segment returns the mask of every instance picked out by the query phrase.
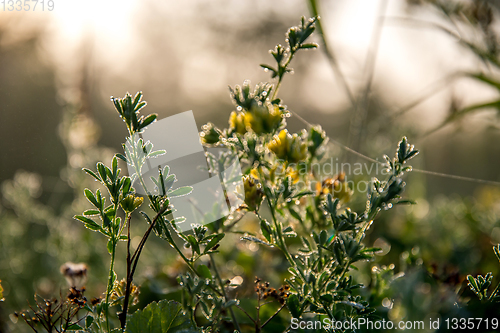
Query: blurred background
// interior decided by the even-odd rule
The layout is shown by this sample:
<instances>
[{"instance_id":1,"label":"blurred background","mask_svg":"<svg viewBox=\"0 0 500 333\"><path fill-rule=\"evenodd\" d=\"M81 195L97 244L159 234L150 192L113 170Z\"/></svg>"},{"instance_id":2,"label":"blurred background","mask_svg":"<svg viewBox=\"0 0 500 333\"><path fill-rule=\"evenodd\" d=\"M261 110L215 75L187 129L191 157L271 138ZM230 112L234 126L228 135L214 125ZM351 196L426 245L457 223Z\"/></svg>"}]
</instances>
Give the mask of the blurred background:
<instances>
[{"instance_id":1,"label":"blurred background","mask_svg":"<svg viewBox=\"0 0 500 333\"><path fill-rule=\"evenodd\" d=\"M321 48L298 55L293 61L294 75L286 77L280 92L289 109L313 124L321 124L331 138L375 159L392 153L403 134L421 151L413 167L437 172L500 182L499 74L498 45L500 1L290 0L244 0L142 1L134 0L78 1L54 0L54 10L9 11L0 9L0 220L0 277L6 301L0 304L0 332L22 330L11 313L24 307L35 291L47 296L65 286L58 267L66 261L85 262L90 266L88 292L98 296L105 288L97 281L106 275L108 258L102 239L71 218L88 207L81 195L83 188L94 185L81 171L81 167L93 167L99 159L108 163L115 152L119 152L127 132L109 99L142 90L149 105L146 112L159 114L159 119L192 109L199 127L209 121L224 129L233 106L227 89L248 79L255 83L271 80L258 64L271 62L270 49L284 41L286 29L299 23L300 16L312 16L311 4L316 4L321 18L325 44L317 32L313 37ZM500 242L500 186L417 173L409 175L407 196L419 202L417 206L401 207L382 218L366 240L385 249L377 264L395 264L395 273L412 265L420 267L406 277L416 287L391 304L375 299L390 318L443 316L452 308L454 294L463 292L464 275L500 271L490 246ZM144 285L144 297L153 299L169 293L181 268L164 242L152 241L139 279ZM228 259L228 269L251 279L259 272L254 259L256 249L238 243L245 256ZM365 162L331 143L331 155L345 162ZM295 117L290 118L290 128L297 131L305 126ZM362 208L363 192L354 197L352 204ZM358 278L370 285L370 272ZM364 174L355 179L367 179L374 175Z\"/></svg>"}]
</instances>

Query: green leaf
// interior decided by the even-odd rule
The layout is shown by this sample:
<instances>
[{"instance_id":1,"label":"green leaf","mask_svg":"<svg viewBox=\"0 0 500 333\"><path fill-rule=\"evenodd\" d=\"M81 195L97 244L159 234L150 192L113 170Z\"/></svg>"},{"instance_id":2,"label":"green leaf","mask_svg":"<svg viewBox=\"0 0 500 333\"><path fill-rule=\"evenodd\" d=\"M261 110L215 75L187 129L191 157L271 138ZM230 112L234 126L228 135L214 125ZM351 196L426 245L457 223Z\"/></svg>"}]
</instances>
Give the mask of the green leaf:
<instances>
[{"instance_id":1,"label":"green leaf","mask_svg":"<svg viewBox=\"0 0 500 333\"><path fill-rule=\"evenodd\" d=\"M115 156L119 158L125 162L128 163L128 160L127 159L123 154L117 153Z\"/></svg>"},{"instance_id":2,"label":"green leaf","mask_svg":"<svg viewBox=\"0 0 500 333\"><path fill-rule=\"evenodd\" d=\"M276 69L275 69L272 67L268 65L264 64L260 64L261 67L265 70L272 71L270 72L275 73L277 72Z\"/></svg>"},{"instance_id":3,"label":"green leaf","mask_svg":"<svg viewBox=\"0 0 500 333\"><path fill-rule=\"evenodd\" d=\"M98 202L95 196L92 191L85 187L84 192L85 195L89 201L90 202L96 207L100 209L102 209L102 207Z\"/></svg>"},{"instance_id":4,"label":"green leaf","mask_svg":"<svg viewBox=\"0 0 500 333\"><path fill-rule=\"evenodd\" d=\"M217 244L218 244L221 239L226 235L222 233L223 234L218 234L213 237L207 244L204 250L204 254L205 253L211 249Z\"/></svg>"},{"instance_id":5,"label":"green leaf","mask_svg":"<svg viewBox=\"0 0 500 333\"><path fill-rule=\"evenodd\" d=\"M181 187L174 190L169 191L167 194L168 197L171 198L182 196L184 196L190 194L192 191L193 190L191 186L183 186L185 187Z\"/></svg>"},{"instance_id":6,"label":"green leaf","mask_svg":"<svg viewBox=\"0 0 500 333\"><path fill-rule=\"evenodd\" d=\"M477 282L475 278L471 275L468 275L467 278L469 285L473 292L478 293L480 290L477 284Z\"/></svg>"},{"instance_id":7,"label":"green leaf","mask_svg":"<svg viewBox=\"0 0 500 333\"><path fill-rule=\"evenodd\" d=\"M494 245L493 249L496 256L499 261L500 261L500 244L499 244L495 246Z\"/></svg>"},{"instance_id":8,"label":"green leaf","mask_svg":"<svg viewBox=\"0 0 500 333\"><path fill-rule=\"evenodd\" d=\"M94 320L94 317L90 315L88 315L85 320L85 326L88 330L92 324Z\"/></svg>"},{"instance_id":9,"label":"green leaf","mask_svg":"<svg viewBox=\"0 0 500 333\"><path fill-rule=\"evenodd\" d=\"M199 275L202 277L206 279L211 279L212 277L212 275L209 268L205 265L201 264L202 265L199 265L197 270Z\"/></svg>"},{"instance_id":10,"label":"green leaf","mask_svg":"<svg viewBox=\"0 0 500 333\"><path fill-rule=\"evenodd\" d=\"M235 299L233 299L228 301L224 304L224 308L228 308L235 305L239 305L239 300Z\"/></svg>"},{"instance_id":11,"label":"green leaf","mask_svg":"<svg viewBox=\"0 0 500 333\"><path fill-rule=\"evenodd\" d=\"M113 249L113 243L111 239L109 239L107 243L107 249L110 255L111 253L112 255Z\"/></svg>"},{"instance_id":12,"label":"green leaf","mask_svg":"<svg viewBox=\"0 0 500 333\"><path fill-rule=\"evenodd\" d=\"M182 306L178 303L174 301L161 300L159 303L152 302L142 310L138 310L128 317L126 328L126 333L186 333L199 332L192 323L187 315L182 312Z\"/></svg>"},{"instance_id":13,"label":"green leaf","mask_svg":"<svg viewBox=\"0 0 500 333\"><path fill-rule=\"evenodd\" d=\"M142 128L147 126L153 122L157 119L157 115L155 114L150 114L142 120L141 127Z\"/></svg>"},{"instance_id":14,"label":"green leaf","mask_svg":"<svg viewBox=\"0 0 500 333\"><path fill-rule=\"evenodd\" d=\"M290 213L292 216L293 217L302 223L303 222L301 217L299 213L292 208L290 206L288 209Z\"/></svg>"},{"instance_id":15,"label":"green leaf","mask_svg":"<svg viewBox=\"0 0 500 333\"><path fill-rule=\"evenodd\" d=\"M268 242L271 242L271 233L272 231L271 226L267 221L263 220L261 220L260 223L261 231L264 236Z\"/></svg>"},{"instance_id":16,"label":"green leaf","mask_svg":"<svg viewBox=\"0 0 500 333\"><path fill-rule=\"evenodd\" d=\"M188 235L187 238L189 243L197 254L200 254L200 250L199 245L196 239L193 235Z\"/></svg>"},{"instance_id":17,"label":"green leaf","mask_svg":"<svg viewBox=\"0 0 500 333\"><path fill-rule=\"evenodd\" d=\"M90 216L97 215L101 212L99 210L95 210L89 209L90 210L86 210L83 212L83 216L84 215Z\"/></svg>"},{"instance_id":18,"label":"green leaf","mask_svg":"<svg viewBox=\"0 0 500 333\"><path fill-rule=\"evenodd\" d=\"M300 318L302 311L300 306L300 302L298 296L295 294L291 294L287 299L287 305L289 310L291 314L294 318Z\"/></svg>"},{"instance_id":19,"label":"green leaf","mask_svg":"<svg viewBox=\"0 0 500 333\"><path fill-rule=\"evenodd\" d=\"M269 243L256 237L248 235L246 235L241 237L241 240L245 240L250 241L264 245L266 245L271 247L273 246Z\"/></svg>"},{"instance_id":20,"label":"green leaf","mask_svg":"<svg viewBox=\"0 0 500 333\"><path fill-rule=\"evenodd\" d=\"M98 164L97 162L97 169L102 180L105 182L107 179L106 167L105 166L103 163L99 162Z\"/></svg>"},{"instance_id":21,"label":"green leaf","mask_svg":"<svg viewBox=\"0 0 500 333\"><path fill-rule=\"evenodd\" d=\"M148 154L148 158L152 158L158 156L163 155L167 152L164 150L157 150L159 151L155 151Z\"/></svg>"},{"instance_id":22,"label":"green leaf","mask_svg":"<svg viewBox=\"0 0 500 333\"><path fill-rule=\"evenodd\" d=\"M306 44L301 44L300 49L314 49L318 48L318 44L314 43L304 43Z\"/></svg>"},{"instance_id":23,"label":"green leaf","mask_svg":"<svg viewBox=\"0 0 500 333\"><path fill-rule=\"evenodd\" d=\"M89 169L85 168L82 169L88 174L95 178L96 180L100 182L102 181L99 176Z\"/></svg>"},{"instance_id":24,"label":"green leaf","mask_svg":"<svg viewBox=\"0 0 500 333\"><path fill-rule=\"evenodd\" d=\"M131 179L128 177L124 177L122 188L122 191L124 195L128 194L130 192L131 186Z\"/></svg>"},{"instance_id":25,"label":"green leaf","mask_svg":"<svg viewBox=\"0 0 500 333\"><path fill-rule=\"evenodd\" d=\"M79 220L85 224L85 227L91 230L95 230L96 231L101 229L101 226L94 221L89 218L82 216L76 215L78 216L74 216L74 218Z\"/></svg>"},{"instance_id":26,"label":"green leaf","mask_svg":"<svg viewBox=\"0 0 500 333\"><path fill-rule=\"evenodd\" d=\"M79 326L81 325L76 324L72 324L68 326L66 330L71 331L79 330L83 330L83 327Z\"/></svg>"}]
</instances>

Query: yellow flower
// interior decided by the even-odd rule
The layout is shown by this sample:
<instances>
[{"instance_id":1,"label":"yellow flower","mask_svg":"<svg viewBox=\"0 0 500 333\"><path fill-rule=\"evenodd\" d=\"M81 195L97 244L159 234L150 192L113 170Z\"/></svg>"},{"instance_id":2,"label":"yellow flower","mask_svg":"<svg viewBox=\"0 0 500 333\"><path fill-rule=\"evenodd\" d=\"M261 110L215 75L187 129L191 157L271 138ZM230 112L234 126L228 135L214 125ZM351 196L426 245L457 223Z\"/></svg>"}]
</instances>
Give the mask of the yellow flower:
<instances>
[{"instance_id":1,"label":"yellow flower","mask_svg":"<svg viewBox=\"0 0 500 333\"><path fill-rule=\"evenodd\" d=\"M246 131L245 118L245 114L242 112L238 112L234 111L230 113L229 121L229 125L230 131L231 133L235 132L241 134L245 134L247 130Z\"/></svg>"},{"instance_id":2,"label":"yellow flower","mask_svg":"<svg viewBox=\"0 0 500 333\"><path fill-rule=\"evenodd\" d=\"M348 203L353 192L349 187L347 182L345 178L345 173L340 173L333 178L329 178L325 179L322 183L316 183L316 196L325 195L331 193L333 197Z\"/></svg>"},{"instance_id":3,"label":"yellow flower","mask_svg":"<svg viewBox=\"0 0 500 333\"><path fill-rule=\"evenodd\" d=\"M291 178L293 184L295 184L300 180L299 177L299 173L296 169L289 167L286 169L286 173L285 176Z\"/></svg>"},{"instance_id":4,"label":"yellow flower","mask_svg":"<svg viewBox=\"0 0 500 333\"><path fill-rule=\"evenodd\" d=\"M283 129L278 135L274 135L272 140L267 146L270 150L274 152L279 159L286 160L292 163L296 163L300 161L305 159L307 155L307 144L301 140L301 138L296 134L290 135L286 129Z\"/></svg>"},{"instance_id":5,"label":"yellow flower","mask_svg":"<svg viewBox=\"0 0 500 333\"><path fill-rule=\"evenodd\" d=\"M245 175L243 178L243 182L245 197L244 201L247 206L249 211L255 211L260 204L263 198L263 192L261 189L261 185L257 183L251 176Z\"/></svg>"}]
</instances>

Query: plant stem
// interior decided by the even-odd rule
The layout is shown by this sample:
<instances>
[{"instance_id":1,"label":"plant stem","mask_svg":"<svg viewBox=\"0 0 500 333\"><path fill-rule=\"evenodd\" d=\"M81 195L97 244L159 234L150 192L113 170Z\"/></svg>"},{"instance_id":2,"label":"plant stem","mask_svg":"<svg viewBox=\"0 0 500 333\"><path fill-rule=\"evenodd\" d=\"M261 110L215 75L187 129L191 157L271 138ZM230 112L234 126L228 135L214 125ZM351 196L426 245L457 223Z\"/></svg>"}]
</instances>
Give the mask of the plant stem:
<instances>
[{"instance_id":1,"label":"plant stem","mask_svg":"<svg viewBox=\"0 0 500 333\"><path fill-rule=\"evenodd\" d=\"M124 305L121 314L119 315L121 326L122 331L124 331L126 323L126 319L128 310L128 306L129 301L132 278L130 273L131 271L131 264L132 262L130 252L131 239L130 235L131 213L129 213L127 219L127 256L126 260L127 266L127 281L124 301Z\"/></svg>"},{"instance_id":2,"label":"plant stem","mask_svg":"<svg viewBox=\"0 0 500 333\"><path fill-rule=\"evenodd\" d=\"M221 289L225 302L228 302L228 298L226 293L224 284L220 276L214 259L212 254L209 254L210 259L216 278L220 285ZM237 331L241 333L241 330L235 316L235 315L231 305L229 309L233 322L234 326L235 326Z\"/></svg>"},{"instance_id":3,"label":"plant stem","mask_svg":"<svg viewBox=\"0 0 500 333\"><path fill-rule=\"evenodd\" d=\"M260 328L262 329L263 328L277 315L278 315L279 312L285 307L286 303L284 303L270 318L269 317Z\"/></svg>"},{"instance_id":4,"label":"plant stem","mask_svg":"<svg viewBox=\"0 0 500 333\"><path fill-rule=\"evenodd\" d=\"M110 266L108 279L108 283L105 300L105 314L107 331L109 332L110 331L109 320L109 298L113 288L114 278L115 275L114 270L114 266L116 247L116 242L114 238L114 236L112 236L112 248Z\"/></svg>"},{"instance_id":5,"label":"plant stem","mask_svg":"<svg viewBox=\"0 0 500 333\"><path fill-rule=\"evenodd\" d=\"M273 95L271 99L272 100L276 99L277 95L278 92L282 82L283 77L286 72L286 70L292 59L296 51L296 49L291 49L290 52L289 56L283 67L279 64L279 68L280 67L284 69L283 71L279 76L277 84L274 90Z\"/></svg>"}]
</instances>

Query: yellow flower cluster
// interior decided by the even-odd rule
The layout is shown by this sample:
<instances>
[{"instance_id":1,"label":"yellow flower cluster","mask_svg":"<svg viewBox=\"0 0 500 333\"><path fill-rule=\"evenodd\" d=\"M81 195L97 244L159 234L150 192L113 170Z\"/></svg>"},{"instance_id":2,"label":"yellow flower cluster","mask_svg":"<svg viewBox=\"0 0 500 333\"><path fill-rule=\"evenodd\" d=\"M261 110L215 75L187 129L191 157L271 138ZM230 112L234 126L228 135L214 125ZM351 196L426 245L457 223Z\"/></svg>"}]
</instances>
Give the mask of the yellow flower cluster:
<instances>
[{"instance_id":1,"label":"yellow flower cluster","mask_svg":"<svg viewBox=\"0 0 500 333\"><path fill-rule=\"evenodd\" d=\"M333 178L329 178L325 179L322 183L316 183L316 194L317 196L329 194L333 197L343 201L344 202L348 202L353 192L351 188L349 188L348 184L345 178L345 173L340 173Z\"/></svg>"},{"instance_id":2,"label":"yellow flower cluster","mask_svg":"<svg viewBox=\"0 0 500 333\"><path fill-rule=\"evenodd\" d=\"M263 192L261 188L261 185L256 182L253 177L246 175L243 178L243 182L245 199L245 203L250 211L255 211L260 204L263 198Z\"/></svg>"},{"instance_id":3,"label":"yellow flower cluster","mask_svg":"<svg viewBox=\"0 0 500 333\"><path fill-rule=\"evenodd\" d=\"M300 136L296 134L291 135L286 129L283 129L278 135L274 135L272 141L266 146L273 152L274 152L279 159L282 159L292 163L296 163L305 159L307 155L307 144L303 142Z\"/></svg>"},{"instance_id":4,"label":"yellow flower cluster","mask_svg":"<svg viewBox=\"0 0 500 333\"><path fill-rule=\"evenodd\" d=\"M116 280L114 283L113 289L111 294L110 297L112 301L116 301L121 300L124 298L126 289L126 279L123 279L119 281ZM139 287L135 285L132 282L131 287L130 296L129 300L129 304L132 306L138 304L139 300Z\"/></svg>"},{"instance_id":5,"label":"yellow flower cluster","mask_svg":"<svg viewBox=\"0 0 500 333\"><path fill-rule=\"evenodd\" d=\"M266 105L254 106L248 111L237 112L233 111L230 116L229 121L229 127L231 132L234 133L244 134L249 131L252 131L259 135L266 133L270 133L278 128L282 121L282 114L278 106L272 105Z\"/></svg>"}]
</instances>

